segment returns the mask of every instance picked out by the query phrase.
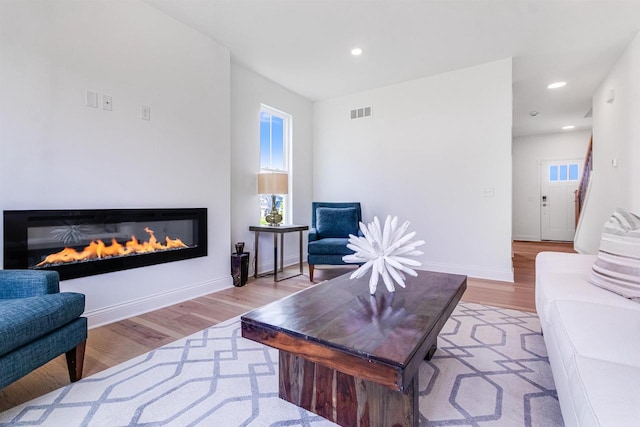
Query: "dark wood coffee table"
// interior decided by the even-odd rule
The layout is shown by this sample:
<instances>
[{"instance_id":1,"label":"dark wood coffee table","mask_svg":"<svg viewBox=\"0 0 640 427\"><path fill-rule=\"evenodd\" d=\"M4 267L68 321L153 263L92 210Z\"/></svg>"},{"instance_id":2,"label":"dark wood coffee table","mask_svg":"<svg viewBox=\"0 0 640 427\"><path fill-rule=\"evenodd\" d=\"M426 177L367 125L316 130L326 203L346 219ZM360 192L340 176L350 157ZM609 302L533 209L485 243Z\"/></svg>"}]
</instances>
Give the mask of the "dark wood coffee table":
<instances>
[{"instance_id":1,"label":"dark wood coffee table","mask_svg":"<svg viewBox=\"0 0 640 427\"><path fill-rule=\"evenodd\" d=\"M279 397L344 426L418 426L418 369L421 361L432 356L436 348L437 336L466 289L466 276L420 271L418 277L408 277L406 289L397 287L395 294L389 294L381 282L375 298L369 295L367 278L350 280L348 274L310 288L245 314L241 319L243 337L279 349Z\"/></svg>"}]
</instances>

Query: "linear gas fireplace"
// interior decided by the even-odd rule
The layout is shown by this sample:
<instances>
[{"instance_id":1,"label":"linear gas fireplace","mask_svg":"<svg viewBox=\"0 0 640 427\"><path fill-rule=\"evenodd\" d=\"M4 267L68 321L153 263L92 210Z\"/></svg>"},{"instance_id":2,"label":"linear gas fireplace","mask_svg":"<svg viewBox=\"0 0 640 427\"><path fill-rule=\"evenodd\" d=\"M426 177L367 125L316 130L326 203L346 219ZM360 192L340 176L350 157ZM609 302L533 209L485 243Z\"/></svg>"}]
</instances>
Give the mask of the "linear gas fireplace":
<instances>
[{"instance_id":1,"label":"linear gas fireplace","mask_svg":"<svg viewBox=\"0 0 640 427\"><path fill-rule=\"evenodd\" d=\"M41 269L58 271L63 280L162 263L207 256L207 208L189 209L118 209L96 210L56 210L4 211L4 269Z\"/></svg>"}]
</instances>

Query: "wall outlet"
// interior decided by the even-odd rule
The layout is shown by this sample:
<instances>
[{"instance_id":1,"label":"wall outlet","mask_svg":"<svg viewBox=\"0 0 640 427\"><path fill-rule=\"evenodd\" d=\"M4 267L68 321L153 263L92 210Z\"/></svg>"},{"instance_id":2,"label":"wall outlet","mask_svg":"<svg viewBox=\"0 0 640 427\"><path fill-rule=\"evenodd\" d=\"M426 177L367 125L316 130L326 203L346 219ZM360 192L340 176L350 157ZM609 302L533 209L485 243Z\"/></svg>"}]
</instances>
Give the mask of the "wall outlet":
<instances>
[{"instance_id":1,"label":"wall outlet","mask_svg":"<svg viewBox=\"0 0 640 427\"><path fill-rule=\"evenodd\" d=\"M102 108L103 110L112 111L112 97L108 95L103 95L102 98Z\"/></svg>"}]
</instances>

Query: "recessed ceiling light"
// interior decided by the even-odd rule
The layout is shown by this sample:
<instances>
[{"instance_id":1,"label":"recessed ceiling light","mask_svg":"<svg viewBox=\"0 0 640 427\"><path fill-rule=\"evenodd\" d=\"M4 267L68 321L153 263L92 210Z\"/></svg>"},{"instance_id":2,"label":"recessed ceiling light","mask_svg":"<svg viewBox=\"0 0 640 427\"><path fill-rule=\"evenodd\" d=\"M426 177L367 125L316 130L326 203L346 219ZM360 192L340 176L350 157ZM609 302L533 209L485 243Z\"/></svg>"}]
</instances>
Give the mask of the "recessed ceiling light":
<instances>
[{"instance_id":1,"label":"recessed ceiling light","mask_svg":"<svg viewBox=\"0 0 640 427\"><path fill-rule=\"evenodd\" d=\"M570 130L575 128L575 126L573 125L566 125L568 126L564 126L563 125L562 130Z\"/></svg>"},{"instance_id":2,"label":"recessed ceiling light","mask_svg":"<svg viewBox=\"0 0 640 427\"><path fill-rule=\"evenodd\" d=\"M560 88L565 86L568 83L561 81L559 82L555 82L548 85L547 88L552 89Z\"/></svg>"},{"instance_id":3,"label":"recessed ceiling light","mask_svg":"<svg viewBox=\"0 0 640 427\"><path fill-rule=\"evenodd\" d=\"M351 54L354 56L358 56L362 54L363 52L364 51L360 48L354 48L351 50Z\"/></svg>"}]
</instances>

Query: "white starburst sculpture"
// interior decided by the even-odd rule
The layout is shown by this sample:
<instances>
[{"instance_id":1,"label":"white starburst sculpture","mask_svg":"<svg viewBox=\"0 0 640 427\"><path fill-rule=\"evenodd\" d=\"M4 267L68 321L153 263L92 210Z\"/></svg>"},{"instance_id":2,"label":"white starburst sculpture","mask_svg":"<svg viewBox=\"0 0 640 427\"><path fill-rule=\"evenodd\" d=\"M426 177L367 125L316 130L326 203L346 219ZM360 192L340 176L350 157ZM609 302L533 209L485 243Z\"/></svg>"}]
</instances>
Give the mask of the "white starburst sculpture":
<instances>
[{"instance_id":1,"label":"white starburst sculpture","mask_svg":"<svg viewBox=\"0 0 640 427\"><path fill-rule=\"evenodd\" d=\"M369 282L370 293L374 295L380 275L389 292L395 292L394 280L401 287L405 287L405 273L411 276L417 276L416 272L408 266L420 267L421 263L408 257L423 255L423 251L415 250L426 243L422 240L411 242L416 233L412 232L405 235L409 225L408 220L398 228L398 218L388 215L385 221L383 230L377 216L368 226L361 222L359 224L364 237L349 235L349 243L347 247L355 251L355 254L343 256L343 261L350 263L365 263L350 276L351 279L362 277L367 271L371 270L371 276Z\"/></svg>"}]
</instances>

